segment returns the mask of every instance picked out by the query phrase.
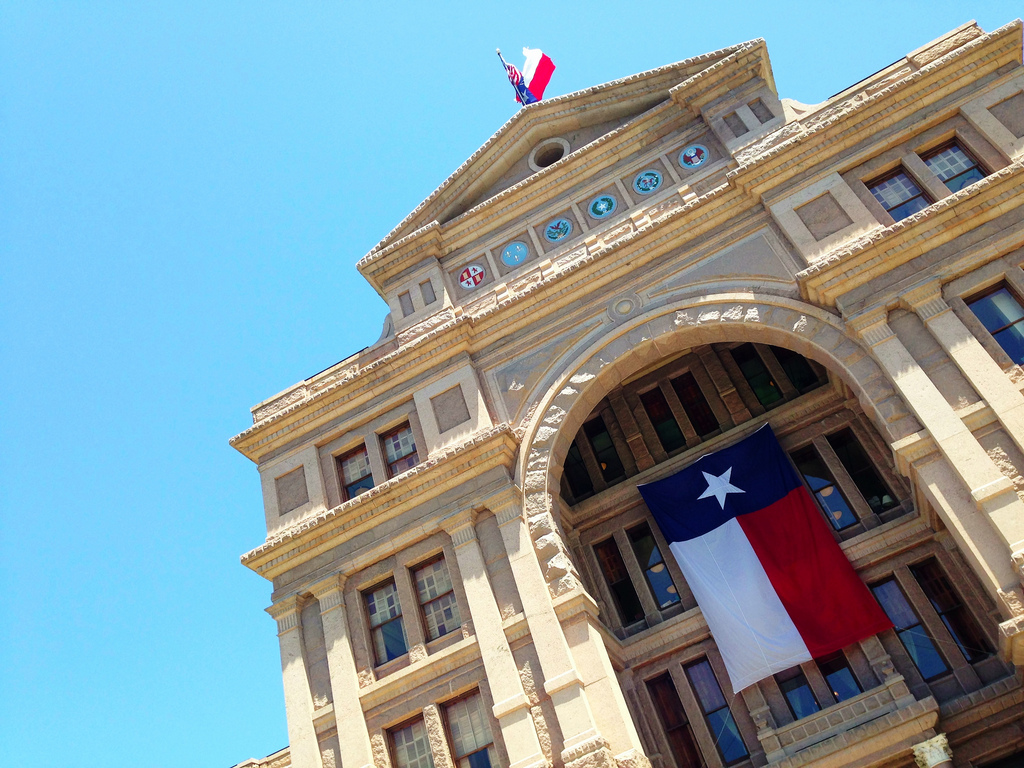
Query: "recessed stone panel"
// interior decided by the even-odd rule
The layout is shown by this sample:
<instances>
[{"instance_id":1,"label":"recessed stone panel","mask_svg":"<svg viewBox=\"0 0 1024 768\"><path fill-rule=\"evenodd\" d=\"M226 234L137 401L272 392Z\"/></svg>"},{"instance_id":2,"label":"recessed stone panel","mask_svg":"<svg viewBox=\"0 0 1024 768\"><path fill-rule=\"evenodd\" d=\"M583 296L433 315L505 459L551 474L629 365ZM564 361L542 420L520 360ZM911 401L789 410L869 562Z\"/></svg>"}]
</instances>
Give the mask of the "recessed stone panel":
<instances>
[{"instance_id":1,"label":"recessed stone panel","mask_svg":"<svg viewBox=\"0 0 1024 768\"><path fill-rule=\"evenodd\" d=\"M990 113L1017 138L1024 138L1024 92L1021 92L989 108Z\"/></svg>"},{"instance_id":2,"label":"recessed stone panel","mask_svg":"<svg viewBox=\"0 0 1024 768\"><path fill-rule=\"evenodd\" d=\"M456 385L440 394L430 398L431 404L438 427L439 432L443 433L470 420L470 414L460 385Z\"/></svg>"},{"instance_id":3,"label":"recessed stone panel","mask_svg":"<svg viewBox=\"0 0 1024 768\"><path fill-rule=\"evenodd\" d=\"M276 479L276 488L279 514L283 515L307 503L309 498L305 475L304 468L301 466Z\"/></svg>"},{"instance_id":4,"label":"recessed stone panel","mask_svg":"<svg viewBox=\"0 0 1024 768\"><path fill-rule=\"evenodd\" d=\"M854 223L835 199L829 191L819 197L795 209L796 214L801 220L815 239L820 241Z\"/></svg>"}]
</instances>

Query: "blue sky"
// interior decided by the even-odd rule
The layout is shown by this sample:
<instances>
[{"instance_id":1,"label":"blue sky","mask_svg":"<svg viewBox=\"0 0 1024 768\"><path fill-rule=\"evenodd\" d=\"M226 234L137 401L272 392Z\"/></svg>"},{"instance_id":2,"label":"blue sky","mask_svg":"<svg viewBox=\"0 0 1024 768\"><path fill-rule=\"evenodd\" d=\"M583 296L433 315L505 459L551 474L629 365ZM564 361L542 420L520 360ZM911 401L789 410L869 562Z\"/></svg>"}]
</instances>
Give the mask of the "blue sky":
<instances>
[{"instance_id":1,"label":"blue sky","mask_svg":"<svg viewBox=\"0 0 1024 768\"><path fill-rule=\"evenodd\" d=\"M516 106L493 49L520 65L522 45L543 48L558 64L548 95L562 94L756 37L767 38L780 95L814 104L972 17L990 31L1020 15L1020 3L732 3L728 7L675 3L364 4L335 2L193 3L0 2L0 407L2 523L0 530L0 721L5 732L0 763L16 767L228 766L287 744L275 626L265 614L270 585L238 564L238 556L264 539L257 470L226 442L250 423L248 407L376 340L386 309L353 265L512 114Z\"/></svg>"}]
</instances>

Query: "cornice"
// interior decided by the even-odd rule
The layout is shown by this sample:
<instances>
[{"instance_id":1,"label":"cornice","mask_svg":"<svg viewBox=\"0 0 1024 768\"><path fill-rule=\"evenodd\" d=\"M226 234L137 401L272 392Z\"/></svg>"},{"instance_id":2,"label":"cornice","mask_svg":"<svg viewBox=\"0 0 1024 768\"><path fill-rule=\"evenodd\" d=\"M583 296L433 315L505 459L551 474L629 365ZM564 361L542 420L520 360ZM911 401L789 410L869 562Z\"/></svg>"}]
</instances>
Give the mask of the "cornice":
<instances>
[{"instance_id":1,"label":"cornice","mask_svg":"<svg viewBox=\"0 0 1024 768\"><path fill-rule=\"evenodd\" d=\"M891 272L916 257L962 234L965 228L975 229L987 222L1024 204L1024 158L977 182L931 205L915 214L887 227L880 227L859 238L841 245L821 257L813 264L796 275L802 292L809 301L827 306L835 306L837 297L865 283L883 273Z\"/></svg>"},{"instance_id":2,"label":"cornice","mask_svg":"<svg viewBox=\"0 0 1024 768\"><path fill-rule=\"evenodd\" d=\"M377 486L369 491L328 510L315 513L272 535L261 545L240 557L242 564L269 579L362 532L397 516L411 508L428 502L448 488L452 477L457 476L461 482L482 474L495 466L511 467L519 444L508 424L502 424L477 433L462 443L449 447L408 471Z\"/></svg>"}]
</instances>

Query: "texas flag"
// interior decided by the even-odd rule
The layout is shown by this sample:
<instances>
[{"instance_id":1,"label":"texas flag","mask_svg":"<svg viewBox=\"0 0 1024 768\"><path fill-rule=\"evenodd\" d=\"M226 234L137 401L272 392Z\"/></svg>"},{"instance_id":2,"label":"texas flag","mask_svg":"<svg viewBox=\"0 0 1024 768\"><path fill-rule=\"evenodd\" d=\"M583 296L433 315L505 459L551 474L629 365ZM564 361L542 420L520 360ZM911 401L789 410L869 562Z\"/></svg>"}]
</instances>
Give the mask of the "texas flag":
<instances>
[{"instance_id":1,"label":"texas flag","mask_svg":"<svg viewBox=\"0 0 1024 768\"><path fill-rule=\"evenodd\" d=\"M735 692L775 673L834 651L893 626L854 571L769 426L765 425L741 442L704 456L671 477L638 487L664 535L704 615L720 651Z\"/></svg>"},{"instance_id":2,"label":"texas flag","mask_svg":"<svg viewBox=\"0 0 1024 768\"><path fill-rule=\"evenodd\" d=\"M516 90L516 101L521 104L528 105L540 101L555 69L555 65L548 56L538 49L523 48L523 52L526 59L522 73L513 65L506 62L498 49L498 53L510 82Z\"/></svg>"}]
</instances>

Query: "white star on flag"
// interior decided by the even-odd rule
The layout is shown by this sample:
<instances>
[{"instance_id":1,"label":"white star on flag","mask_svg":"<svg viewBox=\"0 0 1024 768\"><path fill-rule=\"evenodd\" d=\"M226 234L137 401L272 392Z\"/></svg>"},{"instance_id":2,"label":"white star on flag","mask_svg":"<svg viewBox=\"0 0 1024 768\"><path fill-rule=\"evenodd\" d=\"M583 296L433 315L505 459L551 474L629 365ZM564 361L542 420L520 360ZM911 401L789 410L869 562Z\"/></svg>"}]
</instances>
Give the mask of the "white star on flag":
<instances>
[{"instance_id":1,"label":"white star on flag","mask_svg":"<svg viewBox=\"0 0 1024 768\"><path fill-rule=\"evenodd\" d=\"M702 471L703 476L708 483L708 487L697 500L707 498L714 496L718 501L722 509L724 509L726 496L731 493L745 493L745 491L731 484L730 481L732 467L730 467L720 476L716 476Z\"/></svg>"}]
</instances>

